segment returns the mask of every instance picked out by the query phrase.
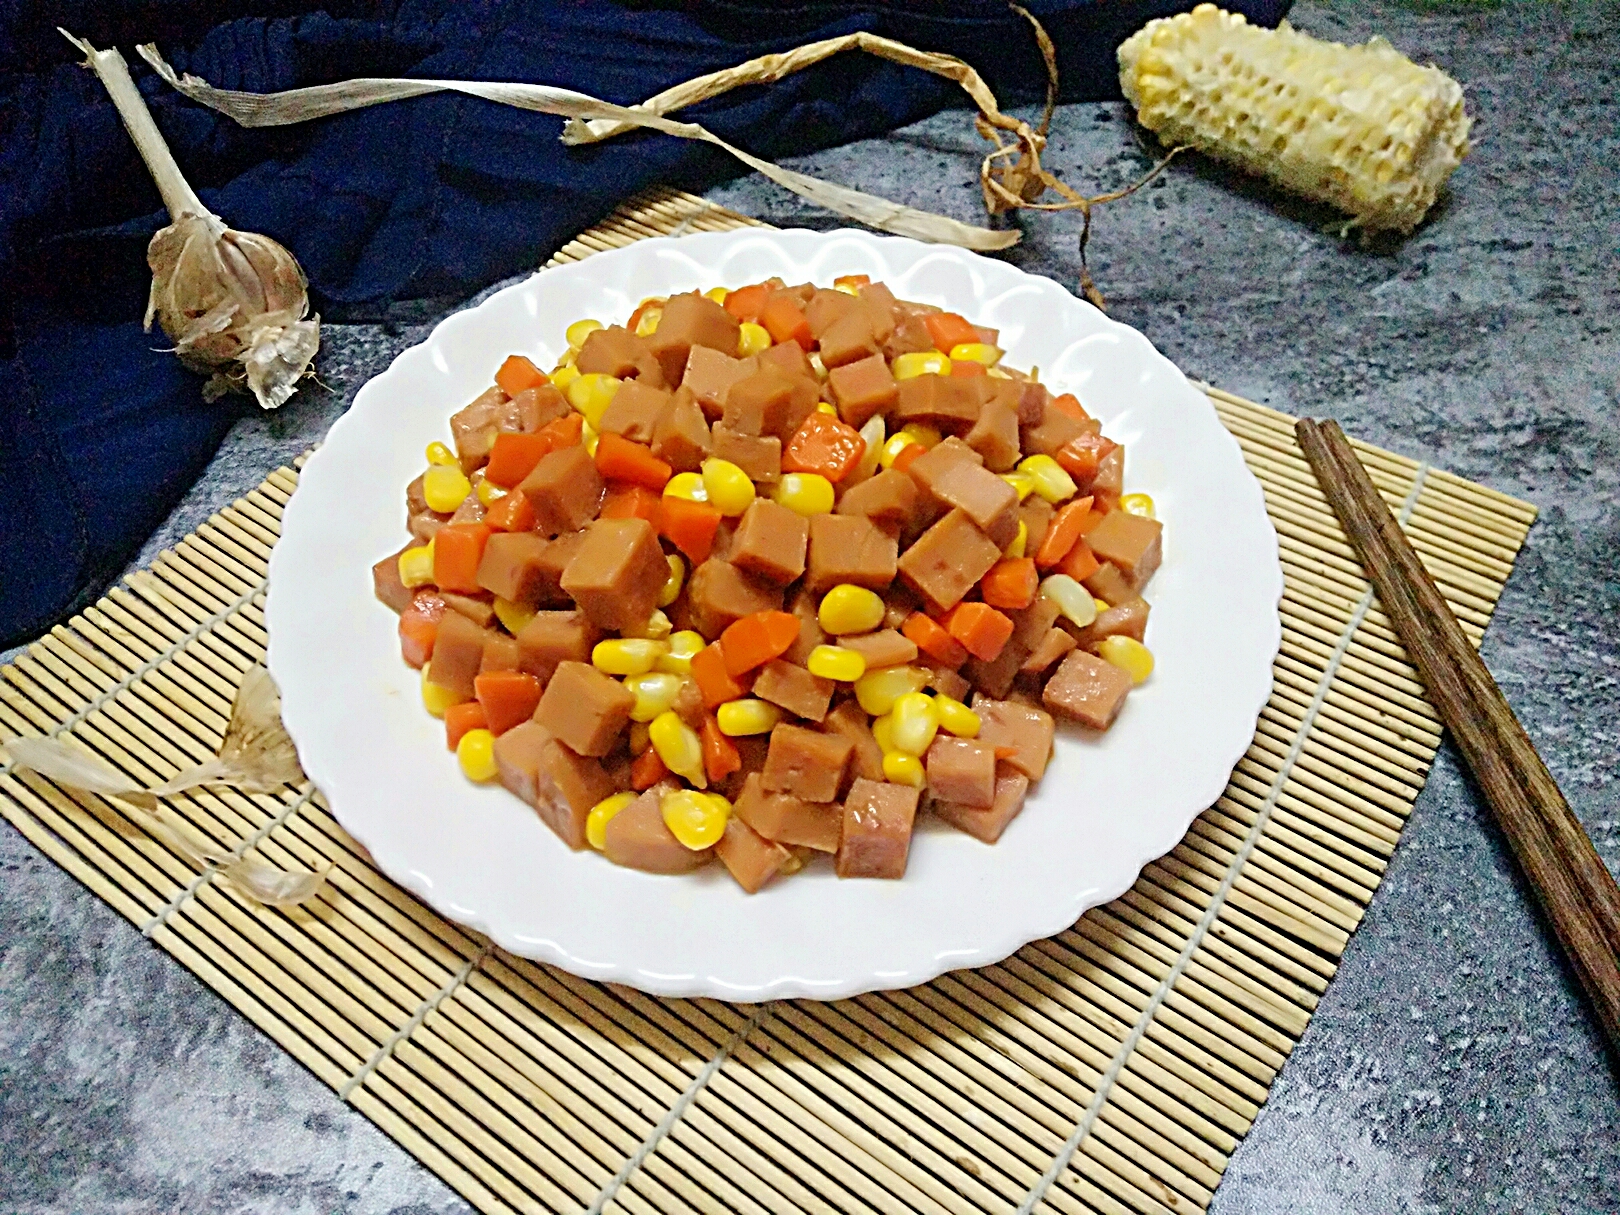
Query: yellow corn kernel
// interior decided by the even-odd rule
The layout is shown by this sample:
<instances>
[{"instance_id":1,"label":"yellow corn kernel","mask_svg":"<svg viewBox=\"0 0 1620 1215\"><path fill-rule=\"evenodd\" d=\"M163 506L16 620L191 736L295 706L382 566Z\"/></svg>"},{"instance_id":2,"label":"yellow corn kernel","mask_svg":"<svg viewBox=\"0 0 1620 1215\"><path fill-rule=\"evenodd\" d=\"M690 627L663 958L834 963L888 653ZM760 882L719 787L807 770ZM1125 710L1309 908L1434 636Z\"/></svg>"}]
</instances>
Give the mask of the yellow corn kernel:
<instances>
[{"instance_id":1,"label":"yellow corn kernel","mask_svg":"<svg viewBox=\"0 0 1620 1215\"><path fill-rule=\"evenodd\" d=\"M422 680L422 694L425 707L430 714L436 717L442 717L448 708L466 701L470 698L456 691L431 682L424 669Z\"/></svg>"},{"instance_id":2,"label":"yellow corn kernel","mask_svg":"<svg viewBox=\"0 0 1620 1215\"><path fill-rule=\"evenodd\" d=\"M682 789L663 794L660 807L665 824L683 846L694 851L700 851L713 845L723 835L730 812L729 804L703 793Z\"/></svg>"},{"instance_id":3,"label":"yellow corn kernel","mask_svg":"<svg viewBox=\"0 0 1620 1215\"><path fill-rule=\"evenodd\" d=\"M653 747L667 768L701 790L707 787L700 736L673 711L667 711L660 714L649 723L649 737Z\"/></svg>"},{"instance_id":4,"label":"yellow corn kernel","mask_svg":"<svg viewBox=\"0 0 1620 1215\"><path fill-rule=\"evenodd\" d=\"M1027 457L1018 464L1018 470L1032 477L1034 492L1047 501L1054 504L1071 497L1076 493L1077 487L1071 476L1049 455L1039 454Z\"/></svg>"},{"instance_id":5,"label":"yellow corn kernel","mask_svg":"<svg viewBox=\"0 0 1620 1215\"><path fill-rule=\"evenodd\" d=\"M633 722L650 722L662 713L672 709L684 681L684 677L676 674L663 672L651 672L642 674L626 676L623 682L624 686L635 698L629 715Z\"/></svg>"},{"instance_id":6,"label":"yellow corn kernel","mask_svg":"<svg viewBox=\"0 0 1620 1215\"><path fill-rule=\"evenodd\" d=\"M903 695L921 691L927 682L927 674L918 668L902 665L869 671L854 683L857 700L863 710L875 717L890 713L898 699Z\"/></svg>"},{"instance_id":7,"label":"yellow corn kernel","mask_svg":"<svg viewBox=\"0 0 1620 1215\"><path fill-rule=\"evenodd\" d=\"M481 477L476 484L475 492L478 499L484 506L488 507L506 495L507 491L491 482L486 478Z\"/></svg>"},{"instance_id":8,"label":"yellow corn kernel","mask_svg":"<svg viewBox=\"0 0 1620 1215\"><path fill-rule=\"evenodd\" d=\"M638 756L644 753L651 745L650 731L647 723L631 722L628 729L628 741L631 756Z\"/></svg>"},{"instance_id":9,"label":"yellow corn kernel","mask_svg":"<svg viewBox=\"0 0 1620 1215\"><path fill-rule=\"evenodd\" d=\"M598 642L592 650L592 665L606 674L618 676L639 675L652 671L658 659L667 650L667 643L659 640L618 638Z\"/></svg>"},{"instance_id":10,"label":"yellow corn kernel","mask_svg":"<svg viewBox=\"0 0 1620 1215\"><path fill-rule=\"evenodd\" d=\"M925 753L938 731L940 724L939 714L932 698L921 692L903 694L895 702L890 715L893 721L892 739L895 750L920 757Z\"/></svg>"},{"instance_id":11,"label":"yellow corn kernel","mask_svg":"<svg viewBox=\"0 0 1620 1215\"><path fill-rule=\"evenodd\" d=\"M619 379L600 373L581 373L567 385L566 394L571 405L584 416L585 421L594 429L599 429L601 418L622 383Z\"/></svg>"},{"instance_id":12,"label":"yellow corn kernel","mask_svg":"<svg viewBox=\"0 0 1620 1215\"><path fill-rule=\"evenodd\" d=\"M823 401L817 403L816 411L836 417L838 416L837 408L829 402Z\"/></svg>"},{"instance_id":13,"label":"yellow corn kernel","mask_svg":"<svg viewBox=\"0 0 1620 1215\"><path fill-rule=\"evenodd\" d=\"M704 297L714 302L723 306L730 292L725 288L717 286L709 289L702 293Z\"/></svg>"},{"instance_id":14,"label":"yellow corn kernel","mask_svg":"<svg viewBox=\"0 0 1620 1215\"><path fill-rule=\"evenodd\" d=\"M1062 615L1079 628L1086 628L1096 619L1095 601L1087 590L1077 581L1065 574L1052 574L1040 582L1039 593L1056 604Z\"/></svg>"},{"instance_id":15,"label":"yellow corn kernel","mask_svg":"<svg viewBox=\"0 0 1620 1215\"><path fill-rule=\"evenodd\" d=\"M499 774L494 755L494 734L486 728L475 728L463 734L456 747L457 757L464 775L476 782L485 782L493 779Z\"/></svg>"},{"instance_id":16,"label":"yellow corn kernel","mask_svg":"<svg viewBox=\"0 0 1620 1215\"><path fill-rule=\"evenodd\" d=\"M820 356L819 352L813 351L807 356L813 373L818 380L823 382L827 379L828 371ZM831 412L836 413L836 409Z\"/></svg>"},{"instance_id":17,"label":"yellow corn kernel","mask_svg":"<svg viewBox=\"0 0 1620 1215\"><path fill-rule=\"evenodd\" d=\"M866 660L862 654L834 645L818 645L812 649L806 661L807 668L813 676L842 682L853 682L865 674Z\"/></svg>"},{"instance_id":18,"label":"yellow corn kernel","mask_svg":"<svg viewBox=\"0 0 1620 1215\"><path fill-rule=\"evenodd\" d=\"M658 599L658 607L666 607L673 603L682 590L686 575L686 566L684 560L677 554L666 554L669 570L669 574L660 592Z\"/></svg>"},{"instance_id":19,"label":"yellow corn kernel","mask_svg":"<svg viewBox=\"0 0 1620 1215\"><path fill-rule=\"evenodd\" d=\"M922 762L916 757L900 751L885 752L882 763L883 774L888 782L919 788L923 787L925 780L925 774Z\"/></svg>"},{"instance_id":20,"label":"yellow corn kernel","mask_svg":"<svg viewBox=\"0 0 1620 1215\"><path fill-rule=\"evenodd\" d=\"M1003 480L1013 487L1017 493L1019 502L1024 501L1035 488L1035 482L1033 477L1026 473L1018 472L1001 474Z\"/></svg>"},{"instance_id":21,"label":"yellow corn kernel","mask_svg":"<svg viewBox=\"0 0 1620 1215\"><path fill-rule=\"evenodd\" d=\"M962 702L951 697L938 693L933 699L935 709L939 717L940 728L953 736L970 739L976 737L982 724L979 715Z\"/></svg>"},{"instance_id":22,"label":"yellow corn kernel","mask_svg":"<svg viewBox=\"0 0 1620 1215\"><path fill-rule=\"evenodd\" d=\"M702 461L702 480L709 503L727 517L741 516L755 499L755 487L748 475L736 464L722 459L713 458Z\"/></svg>"},{"instance_id":23,"label":"yellow corn kernel","mask_svg":"<svg viewBox=\"0 0 1620 1215\"><path fill-rule=\"evenodd\" d=\"M1155 518L1155 505L1151 496L1145 493L1130 493L1122 496L1119 500L1119 507L1128 513L1148 518Z\"/></svg>"},{"instance_id":24,"label":"yellow corn kernel","mask_svg":"<svg viewBox=\"0 0 1620 1215\"><path fill-rule=\"evenodd\" d=\"M853 296L857 296L859 292L858 287L852 282L846 279L835 279L833 290Z\"/></svg>"},{"instance_id":25,"label":"yellow corn kernel","mask_svg":"<svg viewBox=\"0 0 1620 1215\"><path fill-rule=\"evenodd\" d=\"M432 465L460 465L457 457L445 443L435 441L427 445L425 452L427 461Z\"/></svg>"},{"instance_id":26,"label":"yellow corn kernel","mask_svg":"<svg viewBox=\"0 0 1620 1215\"><path fill-rule=\"evenodd\" d=\"M996 365L1003 355L1003 350L991 344L979 342L980 343L961 343L952 347L948 356L952 362L963 361L977 362L989 367Z\"/></svg>"},{"instance_id":27,"label":"yellow corn kernel","mask_svg":"<svg viewBox=\"0 0 1620 1215\"><path fill-rule=\"evenodd\" d=\"M825 631L836 636L866 633L878 628L882 623L886 609L883 599L875 591L850 584L840 584L830 589L823 597L818 609L818 621Z\"/></svg>"},{"instance_id":28,"label":"yellow corn kernel","mask_svg":"<svg viewBox=\"0 0 1620 1215\"><path fill-rule=\"evenodd\" d=\"M846 484L852 485L870 477L876 472L886 437L886 427L882 415L874 415L858 430L865 444L862 455L855 468L846 479Z\"/></svg>"},{"instance_id":29,"label":"yellow corn kernel","mask_svg":"<svg viewBox=\"0 0 1620 1215\"><path fill-rule=\"evenodd\" d=\"M1096 653L1106 661L1127 672L1131 677L1133 684L1141 684L1151 675L1154 665L1154 659L1150 650L1135 639L1120 634L1104 638L1097 644Z\"/></svg>"},{"instance_id":30,"label":"yellow corn kernel","mask_svg":"<svg viewBox=\"0 0 1620 1215\"><path fill-rule=\"evenodd\" d=\"M892 376L898 381L913 378L926 374L951 375L951 364L948 356L938 351L906 353L896 356L891 363Z\"/></svg>"},{"instance_id":31,"label":"yellow corn kernel","mask_svg":"<svg viewBox=\"0 0 1620 1215\"><path fill-rule=\"evenodd\" d=\"M566 393L570 385L582 376L571 360L560 363L550 374L552 386L562 392Z\"/></svg>"},{"instance_id":32,"label":"yellow corn kernel","mask_svg":"<svg viewBox=\"0 0 1620 1215\"><path fill-rule=\"evenodd\" d=\"M672 629L672 622L662 610L656 609L640 627L628 627L621 630L621 637L629 639L639 639L663 642L669 637Z\"/></svg>"},{"instance_id":33,"label":"yellow corn kernel","mask_svg":"<svg viewBox=\"0 0 1620 1215\"><path fill-rule=\"evenodd\" d=\"M495 615L507 632L515 636L533 619L536 613L532 609L497 596L493 604Z\"/></svg>"},{"instance_id":34,"label":"yellow corn kernel","mask_svg":"<svg viewBox=\"0 0 1620 1215\"><path fill-rule=\"evenodd\" d=\"M693 472L680 472L673 475L666 484L662 492L666 496L676 497L696 502L706 502L709 498L701 474Z\"/></svg>"},{"instance_id":35,"label":"yellow corn kernel","mask_svg":"<svg viewBox=\"0 0 1620 1215\"><path fill-rule=\"evenodd\" d=\"M591 847L599 851L605 847L605 833L608 823L620 812L630 805L639 796L635 792L626 790L609 796L595 804L588 813L585 826L587 840Z\"/></svg>"},{"instance_id":36,"label":"yellow corn kernel","mask_svg":"<svg viewBox=\"0 0 1620 1215\"><path fill-rule=\"evenodd\" d=\"M458 466L434 464L429 467L423 477L423 494L429 509L441 513L449 513L455 511L473 490L470 481Z\"/></svg>"},{"instance_id":37,"label":"yellow corn kernel","mask_svg":"<svg viewBox=\"0 0 1620 1215\"><path fill-rule=\"evenodd\" d=\"M1021 558L1025 556L1028 538L1028 529L1026 521L1020 518L1017 531L1013 540L1006 548L1005 555L1010 558Z\"/></svg>"},{"instance_id":38,"label":"yellow corn kernel","mask_svg":"<svg viewBox=\"0 0 1620 1215\"><path fill-rule=\"evenodd\" d=\"M943 440L942 432L936 427L925 423L909 423L901 427L900 433L909 435L926 449L931 449Z\"/></svg>"},{"instance_id":39,"label":"yellow corn kernel","mask_svg":"<svg viewBox=\"0 0 1620 1215\"><path fill-rule=\"evenodd\" d=\"M434 547L431 540L427 545L416 546L408 549L401 553L397 561L400 580L407 589L433 583L434 575Z\"/></svg>"},{"instance_id":40,"label":"yellow corn kernel","mask_svg":"<svg viewBox=\"0 0 1620 1215\"><path fill-rule=\"evenodd\" d=\"M905 447L916 443L916 438L902 431L892 436L883 444L879 458L879 462L882 468L890 468L900 453Z\"/></svg>"},{"instance_id":41,"label":"yellow corn kernel","mask_svg":"<svg viewBox=\"0 0 1620 1215\"><path fill-rule=\"evenodd\" d=\"M826 477L811 473L787 473L782 475L772 493L773 501L805 517L832 512L835 500L835 493L832 484Z\"/></svg>"},{"instance_id":42,"label":"yellow corn kernel","mask_svg":"<svg viewBox=\"0 0 1620 1215\"><path fill-rule=\"evenodd\" d=\"M708 645L702 634L692 630L674 631L667 639L668 651L657 658L655 670L681 675L689 674L693 657Z\"/></svg>"},{"instance_id":43,"label":"yellow corn kernel","mask_svg":"<svg viewBox=\"0 0 1620 1215\"><path fill-rule=\"evenodd\" d=\"M733 737L763 734L772 730L781 718L781 711L776 705L754 698L745 698L722 703L716 710L717 725L723 734Z\"/></svg>"},{"instance_id":44,"label":"yellow corn kernel","mask_svg":"<svg viewBox=\"0 0 1620 1215\"><path fill-rule=\"evenodd\" d=\"M746 358L761 353L773 344L769 331L759 324L752 322L743 322L740 327L737 358Z\"/></svg>"},{"instance_id":45,"label":"yellow corn kernel","mask_svg":"<svg viewBox=\"0 0 1620 1215\"><path fill-rule=\"evenodd\" d=\"M582 423L581 443L589 455L595 456L600 437L598 430L587 421Z\"/></svg>"},{"instance_id":46,"label":"yellow corn kernel","mask_svg":"<svg viewBox=\"0 0 1620 1215\"><path fill-rule=\"evenodd\" d=\"M647 301L643 301L643 307L636 326L635 332L637 336L645 337L653 335L656 331L661 319L663 309L661 301L649 306Z\"/></svg>"},{"instance_id":47,"label":"yellow corn kernel","mask_svg":"<svg viewBox=\"0 0 1620 1215\"><path fill-rule=\"evenodd\" d=\"M874 717L870 724L870 729L881 750L886 754L896 750L893 740L893 717L891 713Z\"/></svg>"},{"instance_id":48,"label":"yellow corn kernel","mask_svg":"<svg viewBox=\"0 0 1620 1215\"><path fill-rule=\"evenodd\" d=\"M569 347L576 350L582 347L591 333L604 328L602 322L589 318L579 320L569 325L565 331L565 339Z\"/></svg>"},{"instance_id":49,"label":"yellow corn kernel","mask_svg":"<svg viewBox=\"0 0 1620 1215\"><path fill-rule=\"evenodd\" d=\"M1092 600L1095 610L1099 613L1109 610L1110 606L1105 600L1094 596Z\"/></svg>"}]
</instances>

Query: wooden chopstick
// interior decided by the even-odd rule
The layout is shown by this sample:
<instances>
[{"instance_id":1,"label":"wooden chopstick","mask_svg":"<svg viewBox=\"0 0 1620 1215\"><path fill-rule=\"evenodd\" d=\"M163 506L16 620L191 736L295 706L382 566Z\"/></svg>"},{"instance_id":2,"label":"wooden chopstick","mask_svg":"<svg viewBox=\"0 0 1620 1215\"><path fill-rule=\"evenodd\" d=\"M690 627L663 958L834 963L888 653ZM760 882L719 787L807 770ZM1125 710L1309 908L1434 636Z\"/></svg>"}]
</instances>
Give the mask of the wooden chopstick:
<instances>
[{"instance_id":1,"label":"wooden chopstick","mask_svg":"<svg viewBox=\"0 0 1620 1215\"><path fill-rule=\"evenodd\" d=\"M1302 420L1296 425L1297 440L1366 569L1386 613L1422 677L1441 716L1492 809L1593 1007L1615 1053L1620 1056L1620 891L1501 692L1336 423Z\"/></svg>"}]
</instances>

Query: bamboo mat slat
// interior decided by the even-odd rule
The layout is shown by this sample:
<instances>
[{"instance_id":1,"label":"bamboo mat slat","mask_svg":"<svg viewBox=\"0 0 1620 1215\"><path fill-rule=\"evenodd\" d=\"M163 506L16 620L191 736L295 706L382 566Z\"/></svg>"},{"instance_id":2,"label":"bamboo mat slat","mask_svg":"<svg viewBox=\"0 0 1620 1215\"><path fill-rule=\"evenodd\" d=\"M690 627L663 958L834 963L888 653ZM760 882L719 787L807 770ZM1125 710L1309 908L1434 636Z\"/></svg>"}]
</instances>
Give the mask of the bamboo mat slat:
<instances>
[{"instance_id":1,"label":"bamboo mat slat","mask_svg":"<svg viewBox=\"0 0 1620 1215\"><path fill-rule=\"evenodd\" d=\"M828 1003L789 1001L753 1006L655 998L510 956L438 915L377 872L309 785L268 796L197 790L171 803L220 847L295 868L333 865L331 884L309 907L264 909L127 822L110 803L0 765L0 812L37 847L105 900L483 1212L685 1212L1154 1213L1202 1210L1309 1018L1377 886L1437 749L1441 726L1293 439L1291 418L1207 386L1206 391L1262 484L1281 545L1286 587L1274 692L1224 795L1124 896L997 965L913 988ZM0 736L69 734L136 779L155 782L213 754L243 672L263 658L267 561L298 474L285 468L0 671ZM1476 645L1534 516L1533 506L1385 451L1357 448ZM555 264L656 235L754 224L693 196L669 192L637 199L557 253Z\"/></svg>"}]
</instances>

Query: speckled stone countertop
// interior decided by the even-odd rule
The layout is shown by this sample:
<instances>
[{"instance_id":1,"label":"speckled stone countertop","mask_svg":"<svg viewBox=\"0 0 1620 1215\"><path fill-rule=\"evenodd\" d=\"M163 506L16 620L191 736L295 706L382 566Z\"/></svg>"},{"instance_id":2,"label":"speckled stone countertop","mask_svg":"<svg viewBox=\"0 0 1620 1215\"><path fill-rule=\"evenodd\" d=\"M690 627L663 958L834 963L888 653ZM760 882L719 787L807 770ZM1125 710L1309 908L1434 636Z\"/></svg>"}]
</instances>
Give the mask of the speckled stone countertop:
<instances>
[{"instance_id":1,"label":"speckled stone countertop","mask_svg":"<svg viewBox=\"0 0 1620 1215\"><path fill-rule=\"evenodd\" d=\"M1188 158L1136 198L1098 213L1090 261L1114 317L1139 328L1188 373L1284 411L1335 416L1355 435L1533 501L1542 508L1485 642L1484 654L1611 869L1620 862L1620 366L1620 74L1620 10L1613 4L1300 4L1293 20L1312 33L1356 41L1379 32L1418 60L1435 60L1467 85L1478 145L1436 215L1408 240L1363 247L1325 232L1330 216ZM1620 1083L1499 836L1449 748L1442 750L1385 879L1317 1012L1215 1196L1213 1212L1363 1213L1620 1211ZM0 1210L28 1215L76 1212L424 1215L468 1210L449 1189L6 825L0 829ZM273 415L246 417L140 563L318 439L363 382L426 332L425 326L329 326L320 363L322 382ZM980 144L959 111L797 164L814 174L971 219ZM1047 163L1078 188L1115 188L1147 165L1121 104L1065 106L1055 120ZM1012 262L1072 286L1077 276L1077 217L1028 216ZM781 225L834 226L833 221L754 179L713 191L714 201Z\"/></svg>"}]
</instances>

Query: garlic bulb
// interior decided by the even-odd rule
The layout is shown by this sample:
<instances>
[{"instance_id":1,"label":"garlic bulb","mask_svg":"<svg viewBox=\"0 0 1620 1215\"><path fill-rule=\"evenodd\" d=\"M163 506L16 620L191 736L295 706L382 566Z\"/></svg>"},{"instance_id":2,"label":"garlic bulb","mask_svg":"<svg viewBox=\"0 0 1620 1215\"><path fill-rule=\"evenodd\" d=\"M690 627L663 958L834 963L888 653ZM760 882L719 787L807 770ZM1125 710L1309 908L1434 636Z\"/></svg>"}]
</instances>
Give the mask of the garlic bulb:
<instances>
[{"instance_id":1,"label":"garlic bulb","mask_svg":"<svg viewBox=\"0 0 1620 1215\"><path fill-rule=\"evenodd\" d=\"M185 365L212 374L203 394L211 401L231 389L250 389L262 407L271 410L290 398L319 347L319 316L308 318L307 280L290 251L267 236L233 230L203 205L183 177L117 50L98 51L87 42L61 32L87 55L87 63L107 89L159 189L173 222L153 235L146 254L153 278L144 325L149 331L155 317Z\"/></svg>"}]
</instances>

